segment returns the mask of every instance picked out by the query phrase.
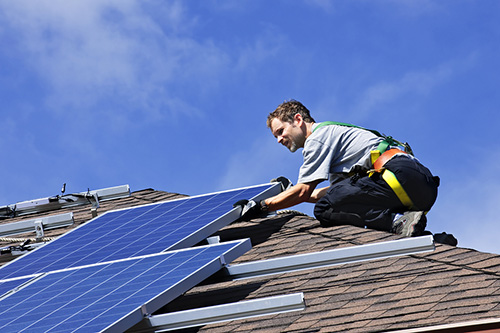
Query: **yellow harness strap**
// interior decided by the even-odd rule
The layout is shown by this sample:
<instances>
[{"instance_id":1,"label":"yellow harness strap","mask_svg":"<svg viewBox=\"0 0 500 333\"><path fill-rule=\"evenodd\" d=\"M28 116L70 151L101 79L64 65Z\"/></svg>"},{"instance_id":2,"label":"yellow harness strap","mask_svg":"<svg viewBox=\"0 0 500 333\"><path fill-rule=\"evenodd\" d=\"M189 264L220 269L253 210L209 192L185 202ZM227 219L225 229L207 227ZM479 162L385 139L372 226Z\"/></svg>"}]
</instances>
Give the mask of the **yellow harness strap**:
<instances>
[{"instance_id":1,"label":"yellow harness strap","mask_svg":"<svg viewBox=\"0 0 500 333\"><path fill-rule=\"evenodd\" d=\"M413 208L413 203L412 201L402 186L397 179L393 172L390 171L386 169L384 169L382 173L382 177L386 182L392 189L402 203L409 209Z\"/></svg>"},{"instance_id":2,"label":"yellow harness strap","mask_svg":"<svg viewBox=\"0 0 500 333\"><path fill-rule=\"evenodd\" d=\"M395 155L399 153L406 153L398 149L391 149L381 154L380 150L375 150L371 151L371 161L374 169L368 171L370 178L375 172L380 173L385 182L389 185L394 192L405 207L406 206L409 210L414 206L412 201L394 174L394 173L384 168L385 163L389 160Z\"/></svg>"},{"instance_id":3,"label":"yellow harness strap","mask_svg":"<svg viewBox=\"0 0 500 333\"><path fill-rule=\"evenodd\" d=\"M372 165L376 162L376 161L381 155L381 154L380 150L373 150L371 151L370 152L371 161Z\"/></svg>"}]
</instances>

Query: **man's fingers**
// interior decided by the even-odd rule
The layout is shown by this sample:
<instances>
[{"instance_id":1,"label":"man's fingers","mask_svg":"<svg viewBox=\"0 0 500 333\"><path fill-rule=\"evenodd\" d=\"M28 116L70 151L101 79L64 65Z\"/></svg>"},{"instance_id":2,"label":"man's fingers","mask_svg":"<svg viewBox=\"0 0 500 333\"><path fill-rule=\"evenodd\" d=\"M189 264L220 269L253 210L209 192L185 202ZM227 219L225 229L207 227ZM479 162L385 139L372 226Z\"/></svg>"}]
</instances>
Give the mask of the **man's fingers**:
<instances>
[{"instance_id":1,"label":"man's fingers","mask_svg":"<svg viewBox=\"0 0 500 333\"><path fill-rule=\"evenodd\" d=\"M243 200L240 200L234 203L233 206L235 209L238 206L242 206L242 207L248 204L249 200L245 199L241 199Z\"/></svg>"},{"instance_id":2,"label":"man's fingers","mask_svg":"<svg viewBox=\"0 0 500 333\"><path fill-rule=\"evenodd\" d=\"M282 185L281 186L282 191L284 191L288 189L293 186L292 182L287 178L283 176L280 176L276 178L271 180L270 182L278 182Z\"/></svg>"}]
</instances>

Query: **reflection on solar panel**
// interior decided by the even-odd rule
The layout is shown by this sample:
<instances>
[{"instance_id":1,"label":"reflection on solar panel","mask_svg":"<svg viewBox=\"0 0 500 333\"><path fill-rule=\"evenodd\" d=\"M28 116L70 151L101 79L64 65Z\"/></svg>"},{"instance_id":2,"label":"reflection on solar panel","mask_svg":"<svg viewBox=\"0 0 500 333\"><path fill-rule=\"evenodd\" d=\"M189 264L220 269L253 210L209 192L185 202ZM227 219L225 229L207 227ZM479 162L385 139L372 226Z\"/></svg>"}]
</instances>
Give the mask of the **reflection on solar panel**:
<instances>
[{"instance_id":1,"label":"reflection on solar panel","mask_svg":"<svg viewBox=\"0 0 500 333\"><path fill-rule=\"evenodd\" d=\"M146 313L152 313L220 269L224 262L230 262L251 248L249 239L176 251L109 262L45 273L42 277L0 301L0 332L96 332L100 331L121 332L141 321Z\"/></svg>"},{"instance_id":2,"label":"reflection on solar panel","mask_svg":"<svg viewBox=\"0 0 500 333\"><path fill-rule=\"evenodd\" d=\"M271 196L279 192L279 184L267 184L257 186L210 194L108 212L86 223L44 246L0 268L0 279L68 268L156 253L169 250L192 246L211 235L219 229L237 219L239 213L238 209L233 209L232 204L238 200L252 198L258 199Z\"/></svg>"}]
</instances>

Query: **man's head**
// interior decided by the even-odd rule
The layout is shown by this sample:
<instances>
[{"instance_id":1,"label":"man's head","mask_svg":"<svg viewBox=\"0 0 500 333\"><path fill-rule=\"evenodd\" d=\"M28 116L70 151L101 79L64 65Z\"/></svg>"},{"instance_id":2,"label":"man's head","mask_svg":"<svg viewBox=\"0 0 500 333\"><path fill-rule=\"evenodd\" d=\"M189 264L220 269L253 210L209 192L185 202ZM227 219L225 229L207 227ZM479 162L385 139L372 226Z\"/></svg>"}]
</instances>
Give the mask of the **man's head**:
<instances>
[{"instance_id":1,"label":"man's head","mask_svg":"<svg viewBox=\"0 0 500 333\"><path fill-rule=\"evenodd\" d=\"M301 102L294 100L290 100L284 102L278 106L275 110L268 115L267 122L267 127L271 128L272 119L277 118L283 122L287 122L292 123L296 114L300 114L305 122L314 123L315 121L311 116L309 111Z\"/></svg>"},{"instance_id":2,"label":"man's head","mask_svg":"<svg viewBox=\"0 0 500 333\"><path fill-rule=\"evenodd\" d=\"M280 143L288 148L291 152L295 152L299 148L303 147L308 134L307 123L311 124L315 121L310 115L309 110L299 102L294 100L293 100L282 103L275 111L269 114L267 121L267 125L278 141Z\"/></svg>"}]
</instances>

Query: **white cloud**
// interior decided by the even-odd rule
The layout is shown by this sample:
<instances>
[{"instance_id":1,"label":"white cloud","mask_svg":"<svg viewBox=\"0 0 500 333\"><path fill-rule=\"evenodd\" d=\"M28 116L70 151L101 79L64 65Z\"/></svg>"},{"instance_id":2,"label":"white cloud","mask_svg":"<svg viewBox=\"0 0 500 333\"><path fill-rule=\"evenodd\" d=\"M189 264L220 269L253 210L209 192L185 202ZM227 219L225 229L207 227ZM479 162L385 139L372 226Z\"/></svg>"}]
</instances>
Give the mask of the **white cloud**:
<instances>
[{"instance_id":1,"label":"white cloud","mask_svg":"<svg viewBox=\"0 0 500 333\"><path fill-rule=\"evenodd\" d=\"M351 114L355 114L358 120L367 118L371 113L376 112L387 104L400 101L401 99L416 96L421 98L431 94L438 87L449 81L456 75L470 68L476 63L476 54L472 53L469 56L443 63L431 68L407 72L401 75L402 76L391 81L386 80L367 87L362 91L357 103L352 107ZM406 106L409 103L405 102Z\"/></svg>"},{"instance_id":2,"label":"white cloud","mask_svg":"<svg viewBox=\"0 0 500 333\"><path fill-rule=\"evenodd\" d=\"M438 87L448 81L459 72L469 68L475 61L474 55L467 58L442 64L433 68L410 71L403 73L398 77L390 79L382 78L373 84L359 87L359 94L352 97L352 100L347 101L348 105L344 106L337 94L325 94L321 100L318 100L313 108L318 119L331 117L332 110L342 110L344 119L348 114L350 122L357 123L362 123L369 119L373 119L373 114L384 110L384 114L388 114L392 109L396 113L399 109L394 107L388 108L386 106L392 103L401 103L407 106L409 97L417 97L422 98L433 92Z\"/></svg>"},{"instance_id":3,"label":"white cloud","mask_svg":"<svg viewBox=\"0 0 500 333\"><path fill-rule=\"evenodd\" d=\"M108 128L124 129L142 122L153 122L181 114L193 118L201 118L203 113L193 99L193 93L198 97L209 96L236 71L242 73L275 56L283 42L275 31L269 30L242 45L226 50L223 43L210 37L196 38L198 29L203 29L201 18L190 11L182 1L156 2L132 0L78 0L72 1L54 0L0 2L0 8L7 27L4 33L15 34L17 43L13 46L18 54L37 75L47 90L43 98L46 109L66 119L73 125L108 122Z\"/></svg>"},{"instance_id":4,"label":"white cloud","mask_svg":"<svg viewBox=\"0 0 500 333\"><path fill-rule=\"evenodd\" d=\"M46 101L50 108L63 114L69 112L83 119L106 116L107 109L96 110L93 106L104 101L126 106L125 111L141 114L140 119L156 120L165 113L193 112L192 105L182 109L173 108L171 100L179 99L171 89L175 85L189 84L200 89L209 89L218 83L216 73L227 66L228 57L210 41L195 41L185 31L195 24L196 19L188 17L180 2L162 3L161 9L154 13L147 12L148 7L136 0L88 1L65 1L61 0L21 1L2 2L0 6L10 27L8 33L16 33L19 51L30 65L48 85L49 91ZM162 15L161 22L153 20L155 16ZM175 102L176 107L187 103Z\"/></svg>"},{"instance_id":5,"label":"white cloud","mask_svg":"<svg viewBox=\"0 0 500 333\"><path fill-rule=\"evenodd\" d=\"M390 82L380 82L367 88L363 93L358 103L353 107L357 114L365 116L373 110L389 102L392 102L407 94L414 95L425 95L432 91L432 89L446 80L453 74L453 68L447 64L427 71L411 72L404 74L400 79Z\"/></svg>"},{"instance_id":6,"label":"white cloud","mask_svg":"<svg viewBox=\"0 0 500 333\"><path fill-rule=\"evenodd\" d=\"M239 57L237 60L236 69L247 72L256 64L263 63L269 59L275 57L284 47L287 41L285 37L272 25L268 24L264 30L264 33L256 38L252 43L247 44L239 53Z\"/></svg>"}]
</instances>

